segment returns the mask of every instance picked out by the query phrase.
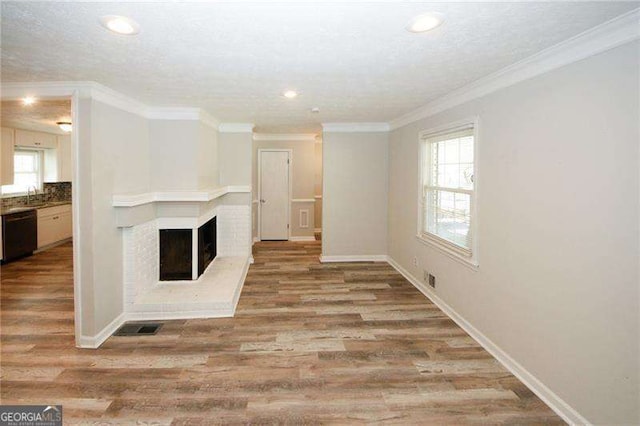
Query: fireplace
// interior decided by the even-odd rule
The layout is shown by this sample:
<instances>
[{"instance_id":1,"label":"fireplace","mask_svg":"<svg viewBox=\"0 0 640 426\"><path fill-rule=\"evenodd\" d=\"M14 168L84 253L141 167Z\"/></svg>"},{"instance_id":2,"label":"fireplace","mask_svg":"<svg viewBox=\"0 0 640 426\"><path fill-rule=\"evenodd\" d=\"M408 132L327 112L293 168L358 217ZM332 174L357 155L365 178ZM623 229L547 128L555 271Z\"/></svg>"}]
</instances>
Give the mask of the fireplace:
<instances>
[{"instance_id":1,"label":"fireplace","mask_svg":"<svg viewBox=\"0 0 640 426\"><path fill-rule=\"evenodd\" d=\"M217 254L217 228L216 217L214 217L198 229L198 276L202 275L207 267Z\"/></svg>"},{"instance_id":2,"label":"fireplace","mask_svg":"<svg viewBox=\"0 0 640 426\"><path fill-rule=\"evenodd\" d=\"M159 229L159 269L160 281L190 280L196 279L203 274L207 267L217 255L217 222L215 216L196 230L190 229ZM193 260L197 260L197 276L193 276L194 266ZM197 237L197 252L194 252L193 237Z\"/></svg>"}]
</instances>

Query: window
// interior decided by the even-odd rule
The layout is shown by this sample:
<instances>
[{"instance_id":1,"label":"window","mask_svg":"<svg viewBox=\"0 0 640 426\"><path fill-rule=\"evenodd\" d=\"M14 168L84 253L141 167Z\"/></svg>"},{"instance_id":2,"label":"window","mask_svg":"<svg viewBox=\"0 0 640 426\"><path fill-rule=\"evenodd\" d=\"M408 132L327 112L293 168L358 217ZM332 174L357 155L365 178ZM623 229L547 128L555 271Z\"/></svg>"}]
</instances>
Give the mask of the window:
<instances>
[{"instance_id":1,"label":"window","mask_svg":"<svg viewBox=\"0 0 640 426\"><path fill-rule=\"evenodd\" d=\"M472 264L477 266L474 245L475 203L476 178L475 173L475 121L468 121L463 124L449 126L445 129L421 133L421 178L420 219L418 234L420 239Z\"/></svg>"},{"instance_id":2,"label":"window","mask_svg":"<svg viewBox=\"0 0 640 426\"><path fill-rule=\"evenodd\" d=\"M26 193L29 189L34 187L39 190L42 189L42 156L41 151L31 150L16 150L14 153L14 181L13 185L2 185L2 194L13 194Z\"/></svg>"}]
</instances>

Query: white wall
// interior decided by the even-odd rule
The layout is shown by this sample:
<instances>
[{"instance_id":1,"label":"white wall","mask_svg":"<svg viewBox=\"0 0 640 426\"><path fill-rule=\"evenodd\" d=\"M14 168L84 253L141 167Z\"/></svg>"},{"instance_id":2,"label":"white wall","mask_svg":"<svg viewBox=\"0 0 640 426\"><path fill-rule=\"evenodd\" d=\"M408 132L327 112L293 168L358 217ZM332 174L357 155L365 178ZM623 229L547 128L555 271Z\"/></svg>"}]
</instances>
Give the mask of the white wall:
<instances>
[{"instance_id":1,"label":"white wall","mask_svg":"<svg viewBox=\"0 0 640 426\"><path fill-rule=\"evenodd\" d=\"M81 268L82 284L82 335L92 337L106 326L123 312L122 235L116 224L115 212L112 206L112 195L118 193L148 191L150 186L149 140L147 120L138 116L91 99L81 99L79 108L80 176L77 182L80 186L80 218L73 218L80 221L82 232L78 247L81 251L82 265L75 265Z\"/></svg>"},{"instance_id":2,"label":"white wall","mask_svg":"<svg viewBox=\"0 0 640 426\"><path fill-rule=\"evenodd\" d=\"M271 140L253 140L253 158L252 167L254 200L258 199L258 149L292 149L291 173L292 177L292 200L314 200L315 190L315 155L314 140L279 141ZM290 207L291 215L291 236L296 237L314 237L315 212L314 201L292 202ZM307 228L300 227L300 210L308 210L309 224ZM258 227L257 204L254 203L253 222L253 236L257 238Z\"/></svg>"},{"instance_id":3,"label":"white wall","mask_svg":"<svg viewBox=\"0 0 640 426\"><path fill-rule=\"evenodd\" d=\"M639 44L632 43L526 81L394 131L390 139L389 222L389 255L417 278L425 268L437 276L437 295L592 423L607 424L639 424L639 197ZM416 240L418 171L418 131L476 115L481 118L478 143L479 227L478 231L480 268L476 273ZM330 165L338 159L327 142L325 164ZM345 208L343 201L337 207L326 190L327 209ZM330 170L325 176L325 189L333 186ZM419 267L412 266L413 255L419 258ZM329 220L335 213L324 214L330 231Z\"/></svg>"},{"instance_id":4,"label":"white wall","mask_svg":"<svg viewBox=\"0 0 640 426\"><path fill-rule=\"evenodd\" d=\"M383 255L387 254L387 201L388 159L388 133L348 133L324 132L323 140L323 233L322 256L346 256Z\"/></svg>"}]
</instances>

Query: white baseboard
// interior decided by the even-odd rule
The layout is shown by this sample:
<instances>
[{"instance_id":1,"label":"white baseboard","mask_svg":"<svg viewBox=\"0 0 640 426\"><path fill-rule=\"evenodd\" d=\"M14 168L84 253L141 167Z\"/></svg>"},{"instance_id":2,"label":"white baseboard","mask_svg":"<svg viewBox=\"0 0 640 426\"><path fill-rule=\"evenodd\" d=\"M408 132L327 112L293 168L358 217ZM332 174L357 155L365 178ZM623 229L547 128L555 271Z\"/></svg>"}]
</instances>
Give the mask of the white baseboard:
<instances>
[{"instance_id":1,"label":"white baseboard","mask_svg":"<svg viewBox=\"0 0 640 426\"><path fill-rule=\"evenodd\" d=\"M386 260L393 267L421 292L436 305L504 366L508 370L521 381L557 414L570 424L590 425L590 423L572 407L539 380L471 324L459 314L450 306L436 295L434 291L411 274L390 257Z\"/></svg>"},{"instance_id":2,"label":"white baseboard","mask_svg":"<svg viewBox=\"0 0 640 426\"><path fill-rule=\"evenodd\" d=\"M316 233L320 233L322 232L322 228L315 228L314 231Z\"/></svg>"},{"instance_id":3,"label":"white baseboard","mask_svg":"<svg viewBox=\"0 0 640 426\"><path fill-rule=\"evenodd\" d=\"M94 336L80 336L79 341L78 347L83 348L96 349L114 333L121 325L125 323L127 319L124 312L119 315L98 333Z\"/></svg>"},{"instance_id":4,"label":"white baseboard","mask_svg":"<svg viewBox=\"0 0 640 426\"><path fill-rule=\"evenodd\" d=\"M289 241L298 242L311 241L315 241L315 236L291 236L289 239Z\"/></svg>"},{"instance_id":5,"label":"white baseboard","mask_svg":"<svg viewBox=\"0 0 640 426\"><path fill-rule=\"evenodd\" d=\"M387 261L388 257L385 255L362 255L350 256L352 255L344 256L341 255L337 256L326 256L322 255L320 258L320 263L345 262L382 262Z\"/></svg>"}]
</instances>

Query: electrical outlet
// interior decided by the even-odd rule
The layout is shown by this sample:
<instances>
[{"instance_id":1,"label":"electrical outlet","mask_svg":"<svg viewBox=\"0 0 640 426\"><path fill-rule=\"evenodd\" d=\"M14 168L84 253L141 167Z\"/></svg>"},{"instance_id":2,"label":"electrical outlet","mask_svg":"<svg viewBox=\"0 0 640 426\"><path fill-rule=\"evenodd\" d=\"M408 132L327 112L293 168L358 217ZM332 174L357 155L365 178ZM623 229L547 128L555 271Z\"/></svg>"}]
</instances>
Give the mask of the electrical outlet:
<instances>
[{"instance_id":1,"label":"electrical outlet","mask_svg":"<svg viewBox=\"0 0 640 426\"><path fill-rule=\"evenodd\" d=\"M429 274L428 277L428 282L431 287L435 289L436 287L436 277L433 275Z\"/></svg>"},{"instance_id":2,"label":"electrical outlet","mask_svg":"<svg viewBox=\"0 0 640 426\"><path fill-rule=\"evenodd\" d=\"M418 266L418 261L416 256L414 256L413 259L413 266L417 266L416 267Z\"/></svg>"}]
</instances>

